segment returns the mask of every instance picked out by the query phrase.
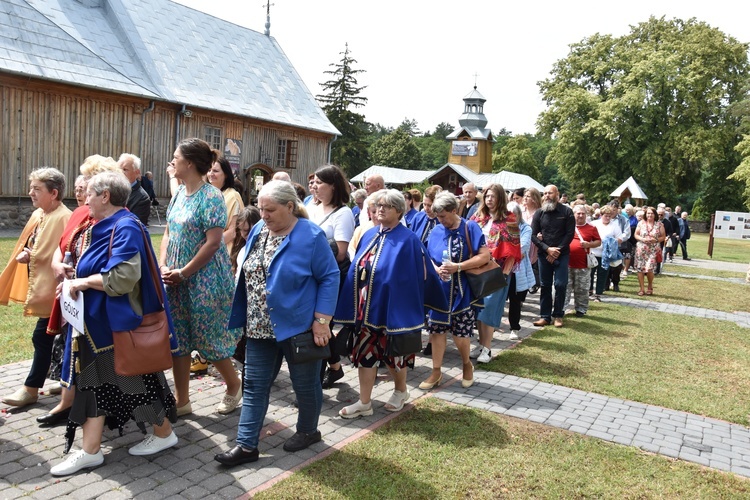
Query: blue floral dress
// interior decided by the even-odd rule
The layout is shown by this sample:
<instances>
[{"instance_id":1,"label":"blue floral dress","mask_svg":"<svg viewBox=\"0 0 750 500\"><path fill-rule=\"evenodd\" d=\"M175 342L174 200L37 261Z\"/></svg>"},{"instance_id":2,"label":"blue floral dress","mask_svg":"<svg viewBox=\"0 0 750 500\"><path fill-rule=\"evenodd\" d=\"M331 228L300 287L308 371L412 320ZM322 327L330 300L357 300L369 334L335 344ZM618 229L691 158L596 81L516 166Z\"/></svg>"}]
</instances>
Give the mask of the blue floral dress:
<instances>
[{"instance_id":1,"label":"blue floral dress","mask_svg":"<svg viewBox=\"0 0 750 500\"><path fill-rule=\"evenodd\" d=\"M234 284L228 251L222 239L220 247L209 262L197 272L178 285L167 287L167 294L179 347L176 356L189 356L194 349L209 360L219 360L230 357L234 353L241 329L228 330L227 325L233 296ZM213 228L224 228L227 220L227 211L222 192L209 184L204 184L198 191L188 196L183 185L171 201L167 211L168 241L166 263L170 268L182 268L194 257L205 242L207 231Z\"/></svg>"}]
</instances>

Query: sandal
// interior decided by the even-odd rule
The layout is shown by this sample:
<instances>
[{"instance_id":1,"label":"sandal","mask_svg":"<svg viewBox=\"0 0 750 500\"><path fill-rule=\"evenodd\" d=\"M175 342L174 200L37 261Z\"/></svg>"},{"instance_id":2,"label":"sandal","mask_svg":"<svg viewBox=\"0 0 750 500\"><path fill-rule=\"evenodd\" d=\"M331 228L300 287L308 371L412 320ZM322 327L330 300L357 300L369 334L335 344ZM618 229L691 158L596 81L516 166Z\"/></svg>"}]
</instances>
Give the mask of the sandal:
<instances>
[{"instance_id":1,"label":"sandal","mask_svg":"<svg viewBox=\"0 0 750 500\"><path fill-rule=\"evenodd\" d=\"M343 408L339 411L339 415L343 418L347 419L351 419L356 418L360 416L369 416L373 414L372 401L366 405L362 403L358 400L357 402L351 405L347 406Z\"/></svg>"},{"instance_id":2,"label":"sandal","mask_svg":"<svg viewBox=\"0 0 750 500\"><path fill-rule=\"evenodd\" d=\"M409 394L408 389L402 392L395 389L390 398L386 404L384 408L388 411L392 412L396 412L402 410L406 402L409 398Z\"/></svg>"},{"instance_id":3,"label":"sandal","mask_svg":"<svg viewBox=\"0 0 750 500\"><path fill-rule=\"evenodd\" d=\"M639 296L644 296L645 292L642 290L641 290L636 294Z\"/></svg>"},{"instance_id":4,"label":"sandal","mask_svg":"<svg viewBox=\"0 0 750 500\"><path fill-rule=\"evenodd\" d=\"M647 295L651 295L653 294L653 290L654 289L651 288L647 289L646 294Z\"/></svg>"}]
</instances>

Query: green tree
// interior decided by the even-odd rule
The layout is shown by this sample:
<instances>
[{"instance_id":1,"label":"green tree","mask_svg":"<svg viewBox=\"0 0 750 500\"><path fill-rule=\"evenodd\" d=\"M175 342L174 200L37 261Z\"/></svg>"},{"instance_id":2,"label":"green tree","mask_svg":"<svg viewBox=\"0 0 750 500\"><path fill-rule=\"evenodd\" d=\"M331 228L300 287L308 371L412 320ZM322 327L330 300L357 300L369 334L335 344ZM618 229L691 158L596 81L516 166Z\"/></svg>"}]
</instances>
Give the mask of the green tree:
<instances>
[{"instance_id":1,"label":"green tree","mask_svg":"<svg viewBox=\"0 0 750 500\"><path fill-rule=\"evenodd\" d=\"M402 122L396 129L402 130L412 137L415 137L421 135L421 132L419 131L418 122L414 119L409 119L405 118Z\"/></svg>"},{"instance_id":2,"label":"green tree","mask_svg":"<svg viewBox=\"0 0 750 500\"><path fill-rule=\"evenodd\" d=\"M402 129L397 129L392 133L381 138L374 142L370 148L370 154L373 164L378 165L404 169L418 169L421 163L421 152L410 135Z\"/></svg>"},{"instance_id":3,"label":"green tree","mask_svg":"<svg viewBox=\"0 0 750 500\"><path fill-rule=\"evenodd\" d=\"M379 123L372 124L368 122L368 142L371 144L377 140L391 133L395 130L391 127L384 126Z\"/></svg>"},{"instance_id":4,"label":"green tree","mask_svg":"<svg viewBox=\"0 0 750 500\"><path fill-rule=\"evenodd\" d=\"M744 184L744 190L743 194L745 207L750 211L750 135L744 135L743 138L736 147L736 151L742 155L742 160L735 170L729 177L730 180L738 181Z\"/></svg>"},{"instance_id":5,"label":"green tree","mask_svg":"<svg viewBox=\"0 0 750 500\"><path fill-rule=\"evenodd\" d=\"M502 148L504 147L508 140L513 137L512 132L508 131L505 127L500 130L494 136L496 142L493 145L493 153L499 153Z\"/></svg>"},{"instance_id":6,"label":"green tree","mask_svg":"<svg viewBox=\"0 0 750 500\"><path fill-rule=\"evenodd\" d=\"M497 153L493 153L492 160L493 168L493 172L507 171L525 174L537 179L541 178L541 171L526 136L521 135L510 138L502 149Z\"/></svg>"},{"instance_id":7,"label":"green tree","mask_svg":"<svg viewBox=\"0 0 750 500\"><path fill-rule=\"evenodd\" d=\"M447 122L442 122L437 125L435 129L430 135L439 139L444 139L453 132L455 128Z\"/></svg>"},{"instance_id":8,"label":"green tree","mask_svg":"<svg viewBox=\"0 0 750 500\"><path fill-rule=\"evenodd\" d=\"M358 85L357 76L365 70L354 69L353 66L357 61L350 56L350 52L347 43L341 59L338 63L329 64L335 69L324 71L332 78L321 85L325 93L316 96L328 118L342 134L333 143L331 149L331 161L341 167L350 178L369 166L368 145L367 137L370 132L364 116L354 111L366 104L367 98L360 94L366 87Z\"/></svg>"},{"instance_id":9,"label":"green tree","mask_svg":"<svg viewBox=\"0 0 750 500\"><path fill-rule=\"evenodd\" d=\"M697 189L701 179L727 177L733 158L725 156L736 146L738 121L727 111L732 104L744 98L743 88L748 78L747 46L702 22L652 18L631 28L631 33L622 37L596 34L572 46L568 56L554 65L551 78L538 83L548 108L540 117L539 126L542 133L557 139L546 161L559 164L559 172L575 192L584 191L590 199L607 199L609 192L632 174L652 200L674 201L678 194ZM714 210L713 203L732 203L702 196L707 210Z\"/></svg>"},{"instance_id":10,"label":"green tree","mask_svg":"<svg viewBox=\"0 0 750 500\"><path fill-rule=\"evenodd\" d=\"M737 182L744 187L743 198L745 207L750 211L750 97L733 105L732 111L739 121L739 130L742 138L735 148L735 152L740 155L741 161L733 173L729 176L729 180Z\"/></svg>"},{"instance_id":11,"label":"green tree","mask_svg":"<svg viewBox=\"0 0 750 500\"><path fill-rule=\"evenodd\" d=\"M447 140L436 135L427 135L413 138L414 143L421 153L421 159L420 170L434 170L443 166L447 161L449 154L450 144Z\"/></svg>"}]
</instances>

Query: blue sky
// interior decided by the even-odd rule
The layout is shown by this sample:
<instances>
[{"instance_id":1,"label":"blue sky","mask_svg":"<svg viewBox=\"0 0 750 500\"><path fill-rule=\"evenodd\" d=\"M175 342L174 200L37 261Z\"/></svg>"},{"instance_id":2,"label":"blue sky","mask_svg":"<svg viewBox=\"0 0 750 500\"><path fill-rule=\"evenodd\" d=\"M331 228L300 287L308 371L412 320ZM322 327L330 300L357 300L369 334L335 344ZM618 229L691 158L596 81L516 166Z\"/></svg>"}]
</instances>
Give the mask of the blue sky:
<instances>
[{"instance_id":1,"label":"blue sky","mask_svg":"<svg viewBox=\"0 0 750 500\"><path fill-rule=\"evenodd\" d=\"M536 82L547 78L555 61L567 56L569 45L595 33L622 35L630 31L630 26L647 20L650 16L687 19L694 17L743 42L750 43L750 3L740 0L650 0L631 0L626 2L568 1L509 2L486 0L458 3L441 0L380 0L373 2L350 0L274 0L271 9L271 34L279 43L313 94L320 93L319 83L328 79L329 64L339 61L347 42L359 69L367 71L358 78L369 104L359 111L370 121L395 128L406 118L417 120L421 131L432 130L439 123L445 121L455 126L463 110L462 98L471 91L476 79L477 87L486 99L485 112L491 129L496 132L504 127L514 133L534 133L537 116L544 108ZM259 32L264 32L266 12L263 0L176 0L181 3Z\"/></svg>"}]
</instances>

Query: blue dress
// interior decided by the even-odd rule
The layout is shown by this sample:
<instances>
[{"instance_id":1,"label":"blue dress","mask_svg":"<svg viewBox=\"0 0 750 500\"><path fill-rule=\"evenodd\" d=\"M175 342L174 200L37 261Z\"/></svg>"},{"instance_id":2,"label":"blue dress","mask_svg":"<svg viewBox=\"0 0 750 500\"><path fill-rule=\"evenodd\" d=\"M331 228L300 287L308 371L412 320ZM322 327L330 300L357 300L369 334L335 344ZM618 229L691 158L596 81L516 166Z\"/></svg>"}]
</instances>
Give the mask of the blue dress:
<instances>
[{"instance_id":1,"label":"blue dress","mask_svg":"<svg viewBox=\"0 0 750 500\"><path fill-rule=\"evenodd\" d=\"M485 237L481 229L476 222L461 219L459 227L453 230L449 230L441 224L436 225L429 237L427 243L428 255L438 267L442 264L442 254L445 249L450 249L452 262L462 262L477 254L481 247L485 246ZM450 304L450 312L446 313L433 310L429 312L429 321L436 324L451 325L452 316L463 313L482 306L482 299L473 299L465 273L454 273L449 282L441 281L441 286ZM470 251L466 241L467 230L471 241L472 250Z\"/></svg>"}]
</instances>

